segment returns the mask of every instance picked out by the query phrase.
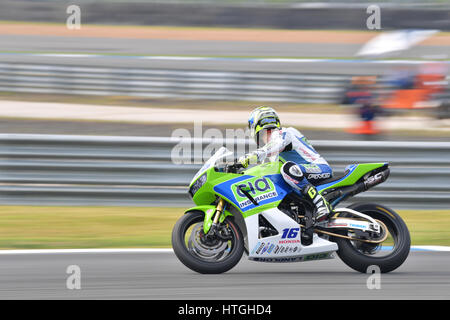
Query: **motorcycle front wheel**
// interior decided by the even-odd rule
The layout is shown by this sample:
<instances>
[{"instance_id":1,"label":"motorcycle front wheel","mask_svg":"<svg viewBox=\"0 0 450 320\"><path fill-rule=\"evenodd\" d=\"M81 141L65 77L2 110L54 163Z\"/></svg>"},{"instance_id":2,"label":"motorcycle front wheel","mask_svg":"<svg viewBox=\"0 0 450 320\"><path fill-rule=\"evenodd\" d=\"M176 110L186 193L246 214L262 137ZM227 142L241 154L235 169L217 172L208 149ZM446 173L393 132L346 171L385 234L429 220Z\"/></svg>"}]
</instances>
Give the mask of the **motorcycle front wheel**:
<instances>
[{"instance_id":1,"label":"motorcycle front wheel","mask_svg":"<svg viewBox=\"0 0 450 320\"><path fill-rule=\"evenodd\" d=\"M353 269L363 273L367 273L369 267L374 266L378 267L381 273L386 273L394 270L401 266L408 256L410 251L410 236L409 231L404 221L396 212L391 209L381 205L370 203L351 204L348 208L352 209L370 216L375 219L380 220L388 230L382 230L388 233L388 237L383 243L379 244L364 243L359 241L353 241L345 238L335 237L330 239L338 244L338 255L344 263ZM345 232L345 236L358 237L358 233ZM345 217L347 214L339 214L339 217Z\"/></svg>"},{"instance_id":2,"label":"motorcycle front wheel","mask_svg":"<svg viewBox=\"0 0 450 320\"><path fill-rule=\"evenodd\" d=\"M204 213L200 211L194 211L186 214L177 221L172 232L172 244L174 252L180 261L187 267L194 271L204 274L217 274L226 272L235 266L240 260L244 251L244 243L242 233L231 217L226 219L221 227L221 232L226 235L227 239L225 240L219 237L207 238L203 231L203 227Z\"/></svg>"}]
</instances>

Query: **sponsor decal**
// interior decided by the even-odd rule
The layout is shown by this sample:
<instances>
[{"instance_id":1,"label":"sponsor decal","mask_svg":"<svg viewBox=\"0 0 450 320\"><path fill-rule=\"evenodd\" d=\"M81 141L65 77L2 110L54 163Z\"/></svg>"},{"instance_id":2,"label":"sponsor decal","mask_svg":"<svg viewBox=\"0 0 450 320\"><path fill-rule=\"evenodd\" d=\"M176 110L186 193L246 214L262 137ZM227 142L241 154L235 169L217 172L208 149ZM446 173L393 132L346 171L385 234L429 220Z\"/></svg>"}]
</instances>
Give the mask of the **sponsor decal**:
<instances>
[{"instance_id":1,"label":"sponsor decal","mask_svg":"<svg viewBox=\"0 0 450 320\"><path fill-rule=\"evenodd\" d=\"M324 179L332 177L330 173L320 173L318 174L309 174L307 178L308 179L316 179L314 180L320 179Z\"/></svg>"},{"instance_id":2,"label":"sponsor decal","mask_svg":"<svg viewBox=\"0 0 450 320\"><path fill-rule=\"evenodd\" d=\"M253 249L251 253L252 254L254 254L261 244L261 242L258 242L257 244Z\"/></svg>"},{"instance_id":3,"label":"sponsor decal","mask_svg":"<svg viewBox=\"0 0 450 320\"><path fill-rule=\"evenodd\" d=\"M328 223L328 225L326 226L331 227L346 227L349 225L346 223Z\"/></svg>"},{"instance_id":4,"label":"sponsor decal","mask_svg":"<svg viewBox=\"0 0 450 320\"><path fill-rule=\"evenodd\" d=\"M306 173L320 173L321 171L320 167L316 165L312 164L302 164L302 165L305 169Z\"/></svg>"},{"instance_id":5,"label":"sponsor decal","mask_svg":"<svg viewBox=\"0 0 450 320\"><path fill-rule=\"evenodd\" d=\"M295 240L281 240L280 239L279 244L286 244L297 243L301 243L301 240L297 240L299 239Z\"/></svg>"},{"instance_id":6,"label":"sponsor decal","mask_svg":"<svg viewBox=\"0 0 450 320\"><path fill-rule=\"evenodd\" d=\"M379 183L380 183L383 178L383 173L381 172L377 174L368 178L364 183L366 188L369 188Z\"/></svg>"},{"instance_id":7,"label":"sponsor decal","mask_svg":"<svg viewBox=\"0 0 450 320\"><path fill-rule=\"evenodd\" d=\"M256 252L256 254L259 254L260 252L263 248L265 244L266 243L262 243Z\"/></svg>"},{"instance_id":8,"label":"sponsor decal","mask_svg":"<svg viewBox=\"0 0 450 320\"><path fill-rule=\"evenodd\" d=\"M281 238L283 239L288 238L296 238L298 235L300 231L300 228L285 228L284 230L283 228L283 233Z\"/></svg>"},{"instance_id":9,"label":"sponsor decal","mask_svg":"<svg viewBox=\"0 0 450 320\"><path fill-rule=\"evenodd\" d=\"M310 160L308 161L313 162L320 158L319 157L318 154L315 153L311 151L305 146L299 146L301 147L295 150L300 153L302 157L306 160Z\"/></svg>"},{"instance_id":10,"label":"sponsor decal","mask_svg":"<svg viewBox=\"0 0 450 320\"><path fill-rule=\"evenodd\" d=\"M334 253L330 252L326 252L326 253L313 254L304 256L296 257L278 257L270 258L272 257L263 258L257 257L259 258L253 258L250 260L261 262L280 262L278 263L285 262L298 262L305 261L303 262L310 261L319 260L332 258Z\"/></svg>"},{"instance_id":11,"label":"sponsor decal","mask_svg":"<svg viewBox=\"0 0 450 320\"><path fill-rule=\"evenodd\" d=\"M299 247L286 247L278 245L276 245L272 243L262 243L258 242L258 243L254 248L251 253L252 255L255 254L262 255L266 253L269 254L280 254L293 253L298 251L298 252L302 249ZM295 241L296 243L300 243L300 241Z\"/></svg>"},{"instance_id":12,"label":"sponsor decal","mask_svg":"<svg viewBox=\"0 0 450 320\"><path fill-rule=\"evenodd\" d=\"M331 254L330 252L325 252L327 253L314 254L308 255L303 257L303 261L311 261L324 259L328 258Z\"/></svg>"},{"instance_id":13,"label":"sponsor decal","mask_svg":"<svg viewBox=\"0 0 450 320\"><path fill-rule=\"evenodd\" d=\"M258 202L273 198L277 198L278 194L275 187L273 183L270 179L266 178L254 178L241 182L232 185L231 188L240 208L244 208L253 204L241 190L241 188L248 191L251 196Z\"/></svg>"},{"instance_id":14,"label":"sponsor decal","mask_svg":"<svg viewBox=\"0 0 450 320\"><path fill-rule=\"evenodd\" d=\"M270 245L270 243L268 243L263 249L261 253L262 254L264 254L266 252Z\"/></svg>"},{"instance_id":15,"label":"sponsor decal","mask_svg":"<svg viewBox=\"0 0 450 320\"><path fill-rule=\"evenodd\" d=\"M276 198L278 195L276 191L272 191L274 192L269 192L259 196L254 197L255 201L258 202L268 199L272 198ZM252 204L252 203L248 198L247 200L240 202L239 203L240 208L244 208Z\"/></svg>"},{"instance_id":16,"label":"sponsor decal","mask_svg":"<svg viewBox=\"0 0 450 320\"><path fill-rule=\"evenodd\" d=\"M348 226L355 228L367 229L366 228L366 226L364 225L350 223L350 225Z\"/></svg>"},{"instance_id":17,"label":"sponsor decal","mask_svg":"<svg viewBox=\"0 0 450 320\"><path fill-rule=\"evenodd\" d=\"M279 257L269 258L271 257L263 258L261 257L249 258L254 261L265 262L295 262L320 260L333 258L333 252L323 252L325 253L320 253L310 254L305 256L295 257Z\"/></svg>"},{"instance_id":18,"label":"sponsor decal","mask_svg":"<svg viewBox=\"0 0 450 320\"><path fill-rule=\"evenodd\" d=\"M268 118L264 118L259 121L259 122L261 125L269 123L277 123L276 119L274 117L270 117Z\"/></svg>"},{"instance_id":19,"label":"sponsor decal","mask_svg":"<svg viewBox=\"0 0 450 320\"><path fill-rule=\"evenodd\" d=\"M299 181L298 181L287 175L285 175L284 178L286 178L290 181L295 184L299 184Z\"/></svg>"},{"instance_id":20,"label":"sponsor decal","mask_svg":"<svg viewBox=\"0 0 450 320\"><path fill-rule=\"evenodd\" d=\"M282 257L278 258L256 258L252 259L255 261L262 262L293 262L300 261L301 259L301 257L289 257L283 258L285 257Z\"/></svg>"}]
</instances>

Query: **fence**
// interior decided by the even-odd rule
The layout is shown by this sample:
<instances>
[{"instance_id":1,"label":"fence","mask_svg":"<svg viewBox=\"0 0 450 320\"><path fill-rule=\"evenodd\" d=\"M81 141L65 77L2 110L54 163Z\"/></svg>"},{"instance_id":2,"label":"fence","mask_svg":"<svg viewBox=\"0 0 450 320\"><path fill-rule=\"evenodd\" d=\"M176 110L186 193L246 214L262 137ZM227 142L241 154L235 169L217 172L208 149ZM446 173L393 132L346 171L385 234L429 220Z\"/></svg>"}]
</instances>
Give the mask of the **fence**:
<instances>
[{"instance_id":1,"label":"fence","mask_svg":"<svg viewBox=\"0 0 450 320\"><path fill-rule=\"evenodd\" d=\"M192 71L184 70L113 68L25 64L15 63L0 63L0 92L48 93L59 94L110 96L127 96L149 98L163 98L213 100L284 102L307 103L339 103L343 100L344 94L350 83L351 75L323 74L306 74L255 72ZM380 79L378 87L374 92L385 93L393 89L386 81ZM450 91L446 90L438 99L448 101L450 96Z\"/></svg>"},{"instance_id":2,"label":"fence","mask_svg":"<svg viewBox=\"0 0 450 320\"><path fill-rule=\"evenodd\" d=\"M350 76L336 75L327 75L250 72L224 72L147 69L111 68L24 64L0 63L0 91L11 92L46 93L105 96L109 95L160 98L175 98L192 99L258 101L295 102L312 103L335 103L341 100L346 86L349 82Z\"/></svg>"},{"instance_id":3,"label":"fence","mask_svg":"<svg viewBox=\"0 0 450 320\"><path fill-rule=\"evenodd\" d=\"M189 206L191 202L187 194L187 187L195 172L200 168L200 164L190 164L176 165L171 160L171 150L182 140L162 137L116 137L44 135L0 134L0 204L99 205L161 206ZM362 200L376 201L402 208L447 208L450 204L450 142L390 142L336 141L312 141L318 152L324 156L335 170L335 174L341 173L346 165L353 163L386 161L391 163L391 176L388 181L356 197ZM212 140L199 140L191 139L190 143L200 143L204 149ZM240 140L235 142L240 144L249 142ZM191 160L200 162L199 158Z\"/></svg>"}]
</instances>

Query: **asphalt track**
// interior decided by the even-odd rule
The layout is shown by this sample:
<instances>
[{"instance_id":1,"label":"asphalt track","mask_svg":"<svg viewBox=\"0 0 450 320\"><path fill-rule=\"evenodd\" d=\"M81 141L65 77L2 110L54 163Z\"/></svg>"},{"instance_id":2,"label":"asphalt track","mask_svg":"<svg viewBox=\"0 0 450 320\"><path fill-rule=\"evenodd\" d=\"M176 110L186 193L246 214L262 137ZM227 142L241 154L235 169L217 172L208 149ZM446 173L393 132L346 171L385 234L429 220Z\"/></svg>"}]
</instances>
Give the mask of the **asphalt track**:
<instances>
[{"instance_id":1,"label":"asphalt track","mask_svg":"<svg viewBox=\"0 0 450 320\"><path fill-rule=\"evenodd\" d=\"M0 299L166 299L199 300L234 299L238 300L253 299L270 300L315 299L450 299L450 252L437 252L413 251L403 265L395 271L381 275L380 289L368 289L367 282L370 275L358 273L349 268L339 259L300 263L270 264L253 262L243 259L232 271L219 275L201 275L193 272L182 265L172 252L140 253L89 253L15 254L1 255L0 274ZM66 281L70 275L66 272L69 265L78 265L81 271L81 289L67 289Z\"/></svg>"},{"instance_id":2,"label":"asphalt track","mask_svg":"<svg viewBox=\"0 0 450 320\"><path fill-rule=\"evenodd\" d=\"M96 122L67 120L68 121L28 119L0 119L0 127L2 133L33 134L62 134L77 135L81 134L90 135L95 135L136 136L155 136L166 137L171 136L175 129L184 128L193 133L194 128L192 124L174 124L170 125L164 124L148 124L113 122ZM444 131L441 135L438 131L432 135L427 136L421 135L421 132L404 134L399 134L394 131L390 132L386 132L375 136L356 136L345 131L329 130L305 129L299 128L303 134L311 140L367 140L392 141L448 141L449 137ZM202 126L204 132L211 128L220 129L225 137L227 125L205 125Z\"/></svg>"},{"instance_id":3,"label":"asphalt track","mask_svg":"<svg viewBox=\"0 0 450 320\"><path fill-rule=\"evenodd\" d=\"M199 40L181 40L113 38L76 37L21 35L0 35L0 43L2 43L2 51L32 51L83 52L87 53L91 52L117 54L174 55L217 56L257 56L290 57L294 56L309 57L353 57L362 46L361 44L341 43L318 43L243 41ZM450 54L450 46L422 45L417 46L401 55L405 58L423 58L424 56Z\"/></svg>"},{"instance_id":4,"label":"asphalt track","mask_svg":"<svg viewBox=\"0 0 450 320\"><path fill-rule=\"evenodd\" d=\"M229 41L172 40L150 39L124 39L102 38L64 37L52 36L0 35L0 42L2 46L0 54L0 62L33 63L50 64L140 68L206 70L226 71L316 73L349 74L385 74L395 66L405 65L394 62L382 65L365 62L352 58L362 45L356 44L297 43L288 43ZM447 59L450 55L450 46L423 45L415 47L397 57L405 59L424 59L442 58ZM281 62L277 61L259 61L253 57L308 57L321 58L328 57L337 59L326 63L310 61ZM217 59L201 60L143 59L138 55L165 56L170 57L175 56L217 57ZM31 53L87 53L104 54L108 56L79 57L73 56L36 56L23 54L24 52Z\"/></svg>"}]
</instances>

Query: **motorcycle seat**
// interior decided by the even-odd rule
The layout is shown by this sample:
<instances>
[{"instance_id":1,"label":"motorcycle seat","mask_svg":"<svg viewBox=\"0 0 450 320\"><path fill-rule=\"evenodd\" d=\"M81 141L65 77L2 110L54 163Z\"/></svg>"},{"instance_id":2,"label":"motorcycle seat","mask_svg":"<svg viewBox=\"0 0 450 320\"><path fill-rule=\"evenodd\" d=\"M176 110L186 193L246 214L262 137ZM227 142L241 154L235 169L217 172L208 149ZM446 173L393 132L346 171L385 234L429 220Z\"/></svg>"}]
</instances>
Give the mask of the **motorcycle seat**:
<instances>
[{"instance_id":1,"label":"motorcycle seat","mask_svg":"<svg viewBox=\"0 0 450 320\"><path fill-rule=\"evenodd\" d=\"M340 179L341 179L349 174L350 170L348 169L342 174L336 175L330 178L313 182L311 183L315 186L323 185L326 184L334 182Z\"/></svg>"}]
</instances>

